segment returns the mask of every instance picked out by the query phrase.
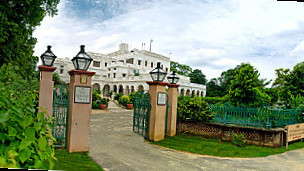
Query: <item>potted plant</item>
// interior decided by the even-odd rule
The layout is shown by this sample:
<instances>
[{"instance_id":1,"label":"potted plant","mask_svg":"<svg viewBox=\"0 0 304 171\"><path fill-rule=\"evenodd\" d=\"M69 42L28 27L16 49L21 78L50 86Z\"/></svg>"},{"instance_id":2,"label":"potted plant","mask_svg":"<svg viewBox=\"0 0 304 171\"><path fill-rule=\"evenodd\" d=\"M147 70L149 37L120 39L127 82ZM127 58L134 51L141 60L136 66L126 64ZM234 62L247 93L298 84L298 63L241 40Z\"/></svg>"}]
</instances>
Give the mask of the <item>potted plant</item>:
<instances>
[{"instance_id":1,"label":"potted plant","mask_svg":"<svg viewBox=\"0 0 304 171\"><path fill-rule=\"evenodd\" d=\"M128 103L127 106L128 109L132 109L133 108L133 104Z\"/></svg>"},{"instance_id":2,"label":"potted plant","mask_svg":"<svg viewBox=\"0 0 304 171\"><path fill-rule=\"evenodd\" d=\"M110 101L106 98L103 98L99 101L101 101L100 108L102 109L106 109L108 105L108 101Z\"/></svg>"}]
</instances>

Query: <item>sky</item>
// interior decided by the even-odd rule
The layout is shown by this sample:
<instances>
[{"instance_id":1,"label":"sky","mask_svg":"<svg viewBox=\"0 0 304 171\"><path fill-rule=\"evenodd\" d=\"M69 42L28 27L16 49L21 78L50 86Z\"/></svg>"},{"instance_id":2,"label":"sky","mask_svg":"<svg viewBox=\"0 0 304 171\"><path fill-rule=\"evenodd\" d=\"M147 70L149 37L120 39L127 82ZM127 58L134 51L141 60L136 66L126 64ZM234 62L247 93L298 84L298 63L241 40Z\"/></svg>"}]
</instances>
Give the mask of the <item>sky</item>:
<instances>
[{"instance_id":1,"label":"sky","mask_svg":"<svg viewBox=\"0 0 304 171\"><path fill-rule=\"evenodd\" d=\"M51 17L46 17L36 29L33 36L39 41L35 47L35 55L40 56L46 49L46 45L52 45L52 50L57 57L61 58L68 57L72 59L79 51L79 45L85 44L87 51L105 54L116 51L121 42L128 43L130 48L142 49L142 43L145 43L145 49L149 51L149 43L152 38L152 51L170 57L172 61L188 65L194 69L200 69L206 76L208 80L219 77L222 72L235 67L243 62L252 64L260 73L260 78L276 79L275 69L282 68L291 68L298 63L304 60L304 3L270 0L149 0L61 0L58 9L58 15Z\"/></svg>"}]
</instances>

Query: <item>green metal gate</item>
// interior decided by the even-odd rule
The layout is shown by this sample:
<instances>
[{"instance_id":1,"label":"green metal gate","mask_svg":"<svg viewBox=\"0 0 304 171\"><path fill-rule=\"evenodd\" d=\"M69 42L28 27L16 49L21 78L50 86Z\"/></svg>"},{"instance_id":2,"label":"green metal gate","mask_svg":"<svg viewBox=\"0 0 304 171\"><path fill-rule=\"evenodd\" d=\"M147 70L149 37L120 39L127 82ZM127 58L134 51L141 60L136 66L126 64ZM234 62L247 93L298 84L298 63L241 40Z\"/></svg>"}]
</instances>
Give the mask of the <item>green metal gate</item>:
<instances>
[{"instance_id":1,"label":"green metal gate","mask_svg":"<svg viewBox=\"0 0 304 171\"><path fill-rule=\"evenodd\" d=\"M166 110L165 123L165 137L167 135L167 131L168 117L169 101L169 97L167 93L166 98Z\"/></svg>"},{"instance_id":2,"label":"green metal gate","mask_svg":"<svg viewBox=\"0 0 304 171\"><path fill-rule=\"evenodd\" d=\"M134 106L133 125L133 131L138 134L146 138L147 140L149 137L149 123L151 107L151 97L149 93L139 92L138 92L135 97L134 102Z\"/></svg>"},{"instance_id":3,"label":"green metal gate","mask_svg":"<svg viewBox=\"0 0 304 171\"><path fill-rule=\"evenodd\" d=\"M54 89L53 98L53 116L55 119L54 123L53 124L53 136L56 138L55 147L65 147L66 145L67 125L68 110L69 100L69 91L67 86L61 85Z\"/></svg>"}]
</instances>

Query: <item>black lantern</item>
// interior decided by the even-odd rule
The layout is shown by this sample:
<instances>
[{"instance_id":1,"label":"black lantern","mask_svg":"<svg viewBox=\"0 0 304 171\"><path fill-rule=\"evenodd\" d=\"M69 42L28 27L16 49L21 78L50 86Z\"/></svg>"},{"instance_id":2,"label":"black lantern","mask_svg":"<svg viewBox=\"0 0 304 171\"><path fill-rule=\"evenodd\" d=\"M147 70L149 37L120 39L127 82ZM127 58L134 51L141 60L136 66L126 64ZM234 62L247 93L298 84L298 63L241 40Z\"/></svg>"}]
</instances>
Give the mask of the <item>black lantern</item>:
<instances>
[{"instance_id":1,"label":"black lantern","mask_svg":"<svg viewBox=\"0 0 304 171\"><path fill-rule=\"evenodd\" d=\"M85 52L85 46L83 45L80 46L80 51L72 60L74 66L76 70L84 70L86 71L89 67L93 59Z\"/></svg>"},{"instance_id":2,"label":"black lantern","mask_svg":"<svg viewBox=\"0 0 304 171\"><path fill-rule=\"evenodd\" d=\"M173 71L173 73L169 76L167 78L169 83L171 84L175 84L179 81L179 77L177 76L175 71Z\"/></svg>"},{"instance_id":3,"label":"black lantern","mask_svg":"<svg viewBox=\"0 0 304 171\"><path fill-rule=\"evenodd\" d=\"M167 74L168 73L164 71L161 67L161 66L160 62L157 62L157 67L153 70L150 72L151 77L153 81L163 81L165 77Z\"/></svg>"},{"instance_id":4,"label":"black lantern","mask_svg":"<svg viewBox=\"0 0 304 171\"><path fill-rule=\"evenodd\" d=\"M57 58L53 53L51 50L51 46L49 45L48 44L47 49L40 57L44 66L53 66L53 64L56 58Z\"/></svg>"}]
</instances>

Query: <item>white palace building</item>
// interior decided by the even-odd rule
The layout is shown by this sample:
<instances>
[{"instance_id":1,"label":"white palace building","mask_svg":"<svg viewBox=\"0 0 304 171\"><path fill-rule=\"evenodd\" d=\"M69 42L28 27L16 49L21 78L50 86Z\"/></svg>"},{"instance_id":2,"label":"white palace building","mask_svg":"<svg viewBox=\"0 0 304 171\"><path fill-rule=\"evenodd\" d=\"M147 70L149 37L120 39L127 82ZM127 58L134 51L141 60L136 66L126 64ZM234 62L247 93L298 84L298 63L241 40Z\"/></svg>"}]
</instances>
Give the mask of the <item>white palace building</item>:
<instances>
[{"instance_id":1,"label":"white palace building","mask_svg":"<svg viewBox=\"0 0 304 171\"><path fill-rule=\"evenodd\" d=\"M103 96L108 96L110 91L127 95L131 92L142 91L148 91L149 87L146 81L152 81L149 72L153 70L156 66L157 62L160 62L163 69L168 72L167 76L170 76L170 58L165 56L148 51L135 49L130 51L127 43L120 43L118 51L112 53L106 54L87 52L93 59L88 71L97 72L92 78L93 89L101 89ZM178 83L179 84L178 91L179 95L191 96L193 95L202 96L206 96L206 86L201 84L190 83L190 79L191 78L179 75L180 79ZM74 66L69 58L57 58L53 66L57 67L56 71L62 81L69 83L69 76L68 71L73 70Z\"/></svg>"}]
</instances>

